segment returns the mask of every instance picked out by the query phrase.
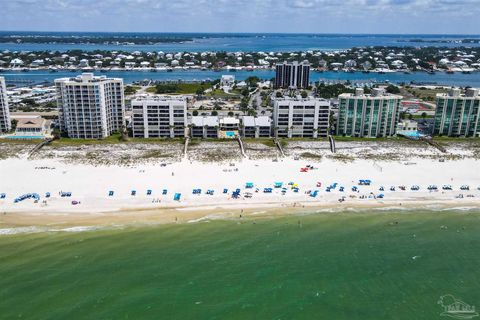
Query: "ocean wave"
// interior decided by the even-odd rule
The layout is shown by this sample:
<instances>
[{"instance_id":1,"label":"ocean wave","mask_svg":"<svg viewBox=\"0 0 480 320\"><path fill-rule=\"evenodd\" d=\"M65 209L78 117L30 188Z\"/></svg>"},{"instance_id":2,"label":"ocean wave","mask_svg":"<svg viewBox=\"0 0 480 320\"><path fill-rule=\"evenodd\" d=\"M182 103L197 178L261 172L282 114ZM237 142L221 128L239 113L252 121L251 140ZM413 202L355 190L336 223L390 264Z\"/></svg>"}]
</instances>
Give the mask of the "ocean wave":
<instances>
[{"instance_id":1,"label":"ocean wave","mask_svg":"<svg viewBox=\"0 0 480 320\"><path fill-rule=\"evenodd\" d=\"M4 228L0 229L0 236L5 235L28 234L47 232L66 232L70 233L81 232L96 231L101 230L114 229L120 227L118 226L79 226L64 228L42 227L32 226L30 227L20 227Z\"/></svg>"},{"instance_id":2,"label":"ocean wave","mask_svg":"<svg viewBox=\"0 0 480 320\"><path fill-rule=\"evenodd\" d=\"M37 233L46 231L45 228L33 227L18 227L16 228L4 228L0 229L0 236L3 235L11 235L20 234Z\"/></svg>"}]
</instances>

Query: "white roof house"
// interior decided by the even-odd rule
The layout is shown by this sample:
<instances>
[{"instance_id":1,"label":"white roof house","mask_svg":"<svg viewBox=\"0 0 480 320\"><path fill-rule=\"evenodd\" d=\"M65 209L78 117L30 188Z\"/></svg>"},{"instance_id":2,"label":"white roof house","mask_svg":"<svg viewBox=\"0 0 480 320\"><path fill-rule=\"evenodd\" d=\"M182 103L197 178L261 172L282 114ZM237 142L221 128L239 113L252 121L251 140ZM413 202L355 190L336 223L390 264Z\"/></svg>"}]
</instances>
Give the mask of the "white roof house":
<instances>
[{"instance_id":1,"label":"white roof house","mask_svg":"<svg viewBox=\"0 0 480 320\"><path fill-rule=\"evenodd\" d=\"M244 116L242 120L245 127L270 127L271 125L271 118L267 116L261 116L257 117L249 116Z\"/></svg>"},{"instance_id":2,"label":"white roof house","mask_svg":"<svg viewBox=\"0 0 480 320\"><path fill-rule=\"evenodd\" d=\"M209 126L210 127L218 127L219 125L219 118L216 116L192 116L191 120L191 124L194 126L199 127Z\"/></svg>"}]
</instances>

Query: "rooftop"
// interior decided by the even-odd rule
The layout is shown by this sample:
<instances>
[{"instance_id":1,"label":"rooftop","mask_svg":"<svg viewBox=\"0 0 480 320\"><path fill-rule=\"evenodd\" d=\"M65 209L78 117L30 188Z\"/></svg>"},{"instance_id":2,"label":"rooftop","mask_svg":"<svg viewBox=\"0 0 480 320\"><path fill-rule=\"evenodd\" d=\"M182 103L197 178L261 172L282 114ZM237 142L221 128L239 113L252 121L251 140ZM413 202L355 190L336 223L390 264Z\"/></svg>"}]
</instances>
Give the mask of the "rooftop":
<instances>
[{"instance_id":1,"label":"rooftop","mask_svg":"<svg viewBox=\"0 0 480 320\"><path fill-rule=\"evenodd\" d=\"M214 127L219 125L219 118L216 116L192 116L191 121L191 122L193 125L198 127L203 126L209 126Z\"/></svg>"},{"instance_id":2,"label":"rooftop","mask_svg":"<svg viewBox=\"0 0 480 320\"><path fill-rule=\"evenodd\" d=\"M17 128L41 128L45 127L47 120L40 117L36 117L38 118L24 118L18 119L17 126Z\"/></svg>"}]
</instances>

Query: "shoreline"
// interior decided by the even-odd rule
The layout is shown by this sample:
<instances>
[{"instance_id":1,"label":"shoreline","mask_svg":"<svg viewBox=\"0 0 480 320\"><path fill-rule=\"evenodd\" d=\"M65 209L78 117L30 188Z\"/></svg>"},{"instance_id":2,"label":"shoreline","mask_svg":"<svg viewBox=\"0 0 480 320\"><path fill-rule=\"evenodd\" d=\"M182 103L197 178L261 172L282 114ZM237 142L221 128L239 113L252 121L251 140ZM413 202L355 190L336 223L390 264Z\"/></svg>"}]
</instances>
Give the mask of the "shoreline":
<instances>
[{"instance_id":1,"label":"shoreline","mask_svg":"<svg viewBox=\"0 0 480 320\"><path fill-rule=\"evenodd\" d=\"M133 208L102 212L70 212L64 211L42 212L33 212L19 211L0 214L0 235L13 234L14 230L9 229L35 227L42 228L46 231L84 231L108 228L116 228L194 223L222 220L253 221L257 219L274 219L288 217L300 217L306 215L327 214L379 214L391 211L410 213L414 211L428 211L441 212L446 211L465 212L480 211L479 201L464 201L403 199L402 202L394 201L385 201L373 203L348 202L337 204L312 202L291 204L283 203L256 203L241 207L237 205L223 205L218 206L202 205L194 207L176 206L161 208Z\"/></svg>"}]
</instances>

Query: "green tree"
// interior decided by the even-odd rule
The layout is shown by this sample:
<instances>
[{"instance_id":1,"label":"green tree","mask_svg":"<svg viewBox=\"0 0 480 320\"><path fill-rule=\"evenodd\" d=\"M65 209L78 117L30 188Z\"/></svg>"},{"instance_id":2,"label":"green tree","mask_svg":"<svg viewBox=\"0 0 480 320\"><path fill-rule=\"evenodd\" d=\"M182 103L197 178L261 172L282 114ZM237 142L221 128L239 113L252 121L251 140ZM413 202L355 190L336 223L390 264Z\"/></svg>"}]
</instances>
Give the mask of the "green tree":
<instances>
[{"instance_id":1,"label":"green tree","mask_svg":"<svg viewBox=\"0 0 480 320\"><path fill-rule=\"evenodd\" d=\"M400 88L394 85L390 84L386 89L386 92L392 94L400 94Z\"/></svg>"}]
</instances>

